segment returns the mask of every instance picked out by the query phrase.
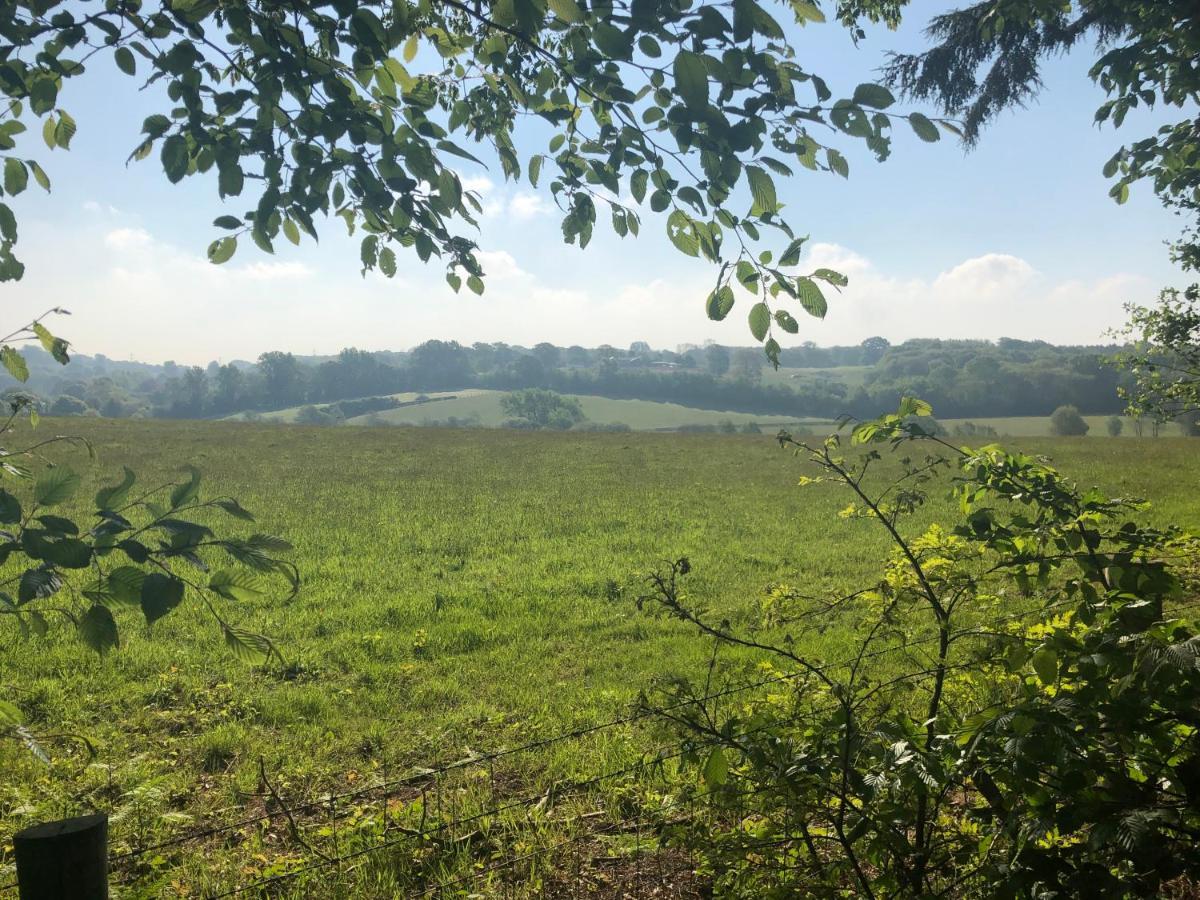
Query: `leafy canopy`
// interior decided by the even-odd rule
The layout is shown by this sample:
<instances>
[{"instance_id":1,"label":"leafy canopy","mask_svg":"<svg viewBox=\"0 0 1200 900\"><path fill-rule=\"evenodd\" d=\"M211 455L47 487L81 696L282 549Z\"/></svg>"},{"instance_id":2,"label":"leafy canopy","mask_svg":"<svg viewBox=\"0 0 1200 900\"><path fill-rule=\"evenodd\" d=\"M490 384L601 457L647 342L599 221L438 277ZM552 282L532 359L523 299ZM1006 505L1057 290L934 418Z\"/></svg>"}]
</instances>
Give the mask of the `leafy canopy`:
<instances>
[{"instance_id":1,"label":"leafy canopy","mask_svg":"<svg viewBox=\"0 0 1200 900\"><path fill-rule=\"evenodd\" d=\"M1174 248L1177 259L1189 268L1200 266L1200 119L1194 112L1200 100L1200 17L1192 0L1154 0L1148 3L1125 0L985 0L933 17L927 31L934 45L921 53L894 55L885 72L888 81L909 97L937 102L947 113L962 117L967 142L977 141L984 127L1006 109L1023 106L1043 89L1039 66L1046 57L1060 55L1089 38L1096 40L1099 54L1089 73L1108 95L1095 112L1095 122L1120 127L1131 109L1157 106L1180 110L1181 119L1119 149L1104 167L1105 176L1114 179L1109 195L1122 204L1128 199L1131 184L1149 178L1162 202L1190 218L1189 235Z\"/></svg>"},{"instance_id":2,"label":"leafy canopy","mask_svg":"<svg viewBox=\"0 0 1200 900\"><path fill-rule=\"evenodd\" d=\"M9 46L0 63L0 86L8 107L0 129L5 194L20 194L31 176L48 189L46 173L32 158L26 131L35 125L48 148L69 148L76 122L61 104L67 81L113 64L137 87L167 94L160 112L146 118L130 158L156 158L172 184L193 176L209 177L232 210L213 223L221 232L207 251L213 263L227 262L245 239L270 253L281 236L293 243L318 236L317 219L335 215L360 239L362 268L395 275L400 250L444 262L448 284L482 293L484 273L471 232L482 206L453 168L488 156L507 178L546 186L560 209L564 241L586 248L601 217L621 236L638 233L644 208L665 216L667 235L680 252L720 266L707 314L718 320L729 314L738 284L755 296L748 324L776 360L775 331L798 332L796 309L820 318L827 309L823 286L844 286L846 278L827 269L796 275L804 238L785 220L775 179L799 168L848 175L838 138L862 141L879 160L888 155L892 121L905 117L923 140L937 140L939 128L923 115L896 117L890 90L864 83L842 97L799 61L791 36L826 19L813 1L692 3L687 0L577 0L250 2L108 0L80 6L54 0L0 3L0 35ZM0 280L21 278L23 269L12 253L18 235L13 210L0 203ZM895 24L899 3L851 3L838 7L839 18L853 28L861 15ZM516 143L517 124L531 118L548 134L545 146L532 152Z\"/></svg>"}]
</instances>

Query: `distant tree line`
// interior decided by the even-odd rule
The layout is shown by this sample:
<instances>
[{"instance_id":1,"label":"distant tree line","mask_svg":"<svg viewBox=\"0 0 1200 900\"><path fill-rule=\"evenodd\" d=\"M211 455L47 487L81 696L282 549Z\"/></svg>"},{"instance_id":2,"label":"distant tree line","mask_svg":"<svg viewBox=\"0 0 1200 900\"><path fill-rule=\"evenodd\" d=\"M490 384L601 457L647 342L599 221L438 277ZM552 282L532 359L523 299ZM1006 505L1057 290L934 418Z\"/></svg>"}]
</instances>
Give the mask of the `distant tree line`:
<instances>
[{"instance_id":1,"label":"distant tree line","mask_svg":"<svg viewBox=\"0 0 1200 900\"><path fill-rule=\"evenodd\" d=\"M345 349L335 357L303 357L280 351L264 352L256 362L210 363L207 367L124 363L98 357L81 360L80 377L65 379L51 368L31 365L30 387L48 412L65 415L140 416L203 418L312 405L340 405L330 412L335 419L382 410L380 396L404 392L442 392L474 387L511 391L538 388L562 393L669 402L691 407L793 417L874 416L895 406L901 396L924 396L943 417L1048 416L1060 406L1073 406L1087 414L1113 414L1121 411L1119 391L1128 375L1108 364L1116 347L1059 347L1042 342L913 340L892 347L884 338L871 338L857 346L824 348L808 345L782 351L783 374L768 378L761 349L705 345L658 351L641 341L627 348L538 345L533 347L431 340L405 353Z\"/></svg>"}]
</instances>

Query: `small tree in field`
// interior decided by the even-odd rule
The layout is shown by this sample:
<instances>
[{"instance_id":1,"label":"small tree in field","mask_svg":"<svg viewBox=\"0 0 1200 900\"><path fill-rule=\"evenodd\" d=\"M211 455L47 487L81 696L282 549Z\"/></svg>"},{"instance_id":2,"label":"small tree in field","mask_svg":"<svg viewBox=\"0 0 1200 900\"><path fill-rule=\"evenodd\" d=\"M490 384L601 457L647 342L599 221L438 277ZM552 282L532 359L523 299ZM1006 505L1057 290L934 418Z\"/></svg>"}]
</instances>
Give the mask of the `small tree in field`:
<instances>
[{"instance_id":1,"label":"small tree in field","mask_svg":"<svg viewBox=\"0 0 1200 900\"><path fill-rule=\"evenodd\" d=\"M1107 432L1110 437L1117 437L1122 434L1124 426L1123 420L1120 416L1112 415L1106 421L1106 428Z\"/></svg>"},{"instance_id":2,"label":"small tree in field","mask_svg":"<svg viewBox=\"0 0 1200 900\"><path fill-rule=\"evenodd\" d=\"M544 389L533 388L512 392L501 399L502 410L510 420L509 427L560 430L567 430L586 418L578 401Z\"/></svg>"},{"instance_id":3,"label":"small tree in field","mask_svg":"<svg viewBox=\"0 0 1200 900\"><path fill-rule=\"evenodd\" d=\"M1057 436L1085 436L1090 429L1088 424L1083 418L1078 409L1071 405L1063 405L1054 410L1051 416L1051 433Z\"/></svg>"}]
</instances>

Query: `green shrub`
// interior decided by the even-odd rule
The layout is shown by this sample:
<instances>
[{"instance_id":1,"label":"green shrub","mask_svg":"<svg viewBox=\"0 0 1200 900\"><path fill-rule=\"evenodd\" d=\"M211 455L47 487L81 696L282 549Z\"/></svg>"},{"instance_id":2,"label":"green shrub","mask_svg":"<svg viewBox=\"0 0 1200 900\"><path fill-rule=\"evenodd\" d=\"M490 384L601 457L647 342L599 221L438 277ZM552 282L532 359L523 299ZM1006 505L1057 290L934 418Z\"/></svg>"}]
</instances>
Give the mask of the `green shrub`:
<instances>
[{"instance_id":1,"label":"green shrub","mask_svg":"<svg viewBox=\"0 0 1200 900\"><path fill-rule=\"evenodd\" d=\"M673 837L699 854L722 896L1013 897L1156 897L1175 879L1200 877L1200 719L1200 631L1179 601L1199 553L1193 536L1139 525L1141 504L1081 491L1041 460L995 447L961 450L927 433L914 418L929 412L927 405L905 399L899 412L812 445L782 433L779 441L818 469L800 483L829 482L843 486L852 500L841 515L878 524L894 549L877 582L832 600L776 591L790 621L842 622L859 636L844 658L824 660L708 620L681 587L691 567L685 558L651 577L651 591L638 601L658 605L716 642L767 651L769 692L750 701L708 696L708 686L679 681L653 709L685 742L684 764L698 771L703 787L680 787L703 799L706 814L676 828ZM912 529L906 521L950 469L962 516L955 524ZM882 475L882 450L903 450L899 476Z\"/></svg>"},{"instance_id":2,"label":"green shrub","mask_svg":"<svg viewBox=\"0 0 1200 900\"><path fill-rule=\"evenodd\" d=\"M1058 436L1084 436L1090 431L1089 426L1075 406L1065 405L1055 409L1051 416L1051 433Z\"/></svg>"}]
</instances>

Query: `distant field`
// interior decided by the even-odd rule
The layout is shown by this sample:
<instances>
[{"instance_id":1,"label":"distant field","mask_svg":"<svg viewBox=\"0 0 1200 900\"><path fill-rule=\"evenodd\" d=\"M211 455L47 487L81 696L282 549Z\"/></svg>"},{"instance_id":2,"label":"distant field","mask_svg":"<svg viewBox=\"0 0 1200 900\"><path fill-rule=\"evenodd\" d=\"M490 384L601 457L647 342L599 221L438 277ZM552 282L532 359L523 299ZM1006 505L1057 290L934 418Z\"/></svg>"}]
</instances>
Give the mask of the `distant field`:
<instances>
[{"instance_id":1,"label":"distant field","mask_svg":"<svg viewBox=\"0 0 1200 900\"><path fill-rule=\"evenodd\" d=\"M568 394L579 401L588 420L600 424L622 423L637 431L669 430L689 425L717 425L728 420L738 425L754 422L765 428L777 428L796 423L818 421L760 414L692 408L676 404L642 400L630 400ZM506 418L499 401L508 392L493 390L465 389L451 392L429 392L423 395L434 401L348 418L344 424L353 425L387 424L394 425L420 425L444 422L452 417L460 422L468 419L482 427L498 428ZM262 420L293 424L300 407L259 414ZM401 402L411 402L421 395L412 392L392 395ZM243 413L228 418L235 421L244 418Z\"/></svg>"},{"instance_id":2,"label":"distant field","mask_svg":"<svg viewBox=\"0 0 1200 900\"><path fill-rule=\"evenodd\" d=\"M1013 437L1036 437L1051 436L1050 417L1010 417L959 419L939 419L940 424L952 431L956 425L969 421L979 425L987 425L995 428L998 434ZM1108 437L1107 422L1110 416L1104 415L1087 415L1083 417L1089 425L1088 437ZM1122 417L1123 427L1121 437L1137 437L1133 420L1127 417ZM1180 429L1172 423L1161 427L1159 433L1160 437L1180 437ZM1143 438L1152 437L1152 429L1149 423L1143 423ZM1200 439L1195 446L1200 450Z\"/></svg>"},{"instance_id":3,"label":"distant field","mask_svg":"<svg viewBox=\"0 0 1200 900\"><path fill-rule=\"evenodd\" d=\"M46 430L85 434L99 449L99 464L77 460L89 493L128 462L144 484L158 484L186 460L203 467L206 494L233 494L259 517L254 527L292 539L304 583L300 595L285 606L271 599L227 608L232 622L271 634L294 666L285 674L252 670L228 656L210 620L191 601L144 634L135 610L120 609L125 645L102 660L83 651L67 627L28 644L1 630L0 694L17 702L41 729L85 734L97 749L93 760L75 743L56 744L49 770L11 741L0 743L0 847L24 824L99 806L116 812L110 831L115 852L212 821L226 822L262 810L259 760L287 796L320 796L590 724L619 713L656 678L676 674L703 677L710 647L680 623L635 607L647 570L686 554L695 568L687 583L691 599L740 629L755 627L768 586L784 582L814 594L857 588L878 578L887 545L871 522L837 518L847 498L833 486L795 487L803 466L764 436L532 433L499 430L279 427L248 423L77 419L49 421ZM1168 437L1157 441L1028 439L1020 446L1052 456L1067 474L1121 495L1144 494L1159 504L1152 515L1200 528L1200 507L1191 488L1200 476L1200 444ZM200 844L173 845L132 873L138 884L122 897L201 896L302 860L279 817ZM460 810L630 764L655 741L637 726L623 726L474 770L453 784ZM271 897L410 896L381 859L365 858L339 872L289 883ZM798 648L830 660L847 654L847 635L836 627L794 631ZM721 654L719 681L755 679L759 656L731 650ZM912 525L950 519L954 508L937 490ZM600 807L631 802L629 791L615 784L593 801ZM371 800L351 822L369 822L379 809ZM561 822L572 810L555 805L544 814ZM0 855L0 882L11 876L10 857ZM593 409L632 410L609 400ZM514 823L490 822L497 835Z\"/></svg>"}]
</instances>

